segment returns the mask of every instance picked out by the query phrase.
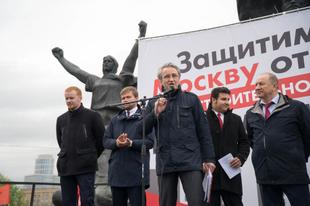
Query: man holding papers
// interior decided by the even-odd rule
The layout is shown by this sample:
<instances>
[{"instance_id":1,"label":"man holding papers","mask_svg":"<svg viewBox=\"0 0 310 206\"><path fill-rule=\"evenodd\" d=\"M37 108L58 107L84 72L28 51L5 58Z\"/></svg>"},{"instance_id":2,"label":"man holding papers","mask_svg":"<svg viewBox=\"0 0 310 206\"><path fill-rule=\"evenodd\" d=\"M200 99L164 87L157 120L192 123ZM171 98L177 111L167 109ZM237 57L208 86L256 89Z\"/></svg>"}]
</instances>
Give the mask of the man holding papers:
<instances>
[{"instance_id":1,"label":"man holding papers","mask_svg":"<svg viewBox=\"0 0 310 206\"><path fill-rule=\"evenodd\" d=\"M225 206L242 206L242 186L240 168L246 160L249 154L249 145L244 127L240 116L233 113L231 109L229 109L230 103L230 90L225 87L219 87L212 90L210 102L208 109L206 113L211 131L217 163L216 164L216 168L213 174L212 190L209 205L214 206L220 206L220 196L223 199Z\"/></svg>"}]
</instances>

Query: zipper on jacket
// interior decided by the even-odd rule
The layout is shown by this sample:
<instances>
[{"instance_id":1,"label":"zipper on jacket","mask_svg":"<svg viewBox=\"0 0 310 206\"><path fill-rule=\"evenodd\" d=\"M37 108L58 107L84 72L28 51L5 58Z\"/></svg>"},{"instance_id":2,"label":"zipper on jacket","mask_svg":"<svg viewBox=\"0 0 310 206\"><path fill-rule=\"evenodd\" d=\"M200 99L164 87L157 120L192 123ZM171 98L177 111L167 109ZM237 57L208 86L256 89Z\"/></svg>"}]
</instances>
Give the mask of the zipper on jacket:
<instances>
[{"instance_id":1,"label":"zipper on jacket","mask_svg":"<svg viewBox=\"0 0 310 206\"><path fill-rule=\"evenodd\" d=\"M179 105L177 105L177 128L180 128L180 118Z\"/></svg>"},{"instance_id":2,"label":"zipper on jacket","mask_svg":"<svg viewBox=\"0 0 310 206\"><path fill-rule=\"evenodd\" d=\"M65 130L65 127L62 127L61 130L61 141L63 142Z\"/></svg>"},{"instance_id":3,"label":"zipper on jacket","mask_svg":"<svg viewBox=\"0 0 310 206\"><path fill-rule=\"evenodd\" d=\"M86 127L84 123L83 125L83 129L86 142L88 138Z\"/></svg>"}]
</instances>

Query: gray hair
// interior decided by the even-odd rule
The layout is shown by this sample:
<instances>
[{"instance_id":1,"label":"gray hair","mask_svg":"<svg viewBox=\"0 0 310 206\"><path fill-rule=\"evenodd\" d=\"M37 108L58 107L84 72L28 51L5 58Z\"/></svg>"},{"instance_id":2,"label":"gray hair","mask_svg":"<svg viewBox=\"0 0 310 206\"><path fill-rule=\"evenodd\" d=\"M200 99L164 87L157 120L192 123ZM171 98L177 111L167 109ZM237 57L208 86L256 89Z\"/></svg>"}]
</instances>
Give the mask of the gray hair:
<instances>
[{"instance_id":1,"label":"gray hair","mask_svg":"<svg viewBox=\"0 0 310 206\"><path fill-rule=\"evenodd\" d=\"M181 73L179 67L174 64L169 62L170 63L167 63L160 67L158 71L157 78L160 80L162 80L162 71L165 67L166 68L170 67L175 69L179 75L179 77L181 77Z\"/></svg>"}]
</instances>

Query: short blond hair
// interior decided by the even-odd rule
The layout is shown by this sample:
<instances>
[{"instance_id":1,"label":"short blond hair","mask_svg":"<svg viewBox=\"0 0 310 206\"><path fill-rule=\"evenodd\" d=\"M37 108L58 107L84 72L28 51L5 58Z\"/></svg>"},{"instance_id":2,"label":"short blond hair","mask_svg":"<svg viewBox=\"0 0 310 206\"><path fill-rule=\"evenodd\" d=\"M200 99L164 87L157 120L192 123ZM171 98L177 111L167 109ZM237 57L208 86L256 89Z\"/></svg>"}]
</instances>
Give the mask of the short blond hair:
<instances>
[{"instance_id":1,"label":"short blond hair","mask_svg":"<svg viewBox=\"0 0 310 206\"><path fill-rule=\"evenodd\" d=\"M65 94L67 92L76 91L77 95L81 97L82 97L82 93L80 89L78 87L74 86L71 86L65 89Z\"/></svg>"},{"instance_id":2,"label":"short blond hair","mask_svg":"<svg viewBox=\"0 0 310 206\"><path fill-rule=\"evenodd\" d=\"M126 86L128 87L124 87L121 91L120 94L121 96L129 92L133 92L132 93L134 96L135 97L137 98L138 96L138 92L136 88L132 86Z\"/></svg>"}]
</instances>

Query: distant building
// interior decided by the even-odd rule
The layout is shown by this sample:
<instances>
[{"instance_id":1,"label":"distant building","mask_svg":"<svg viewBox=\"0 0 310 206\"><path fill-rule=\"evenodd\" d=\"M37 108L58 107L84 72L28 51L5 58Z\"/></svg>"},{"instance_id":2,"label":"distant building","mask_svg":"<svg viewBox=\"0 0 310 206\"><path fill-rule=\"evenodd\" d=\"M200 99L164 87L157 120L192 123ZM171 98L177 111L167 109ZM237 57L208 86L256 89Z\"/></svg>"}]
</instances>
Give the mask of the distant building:
<instances>
[{"instance_id":1,"label":"distant building","mask_svg":"<svg viewBox=\"0 0 310 206\"><path fill-rule=\"evenodd\" d=\"M34 174L28 175L24 177L24 181L27 182L40 182L55 183L59 183L59 177L53 174L54 168L54 159L52 155L48 154L42 154L38 156L38 157L35 161L35 167ZM51 187L52 186L39 185L35 186L41 188Z\"/></svg>"},{"instance_id":2,"label":"distant building","mask_svg":"<svg viewBox=\"0 0 310 206\"><path fill-rule=\"evenodd\" d=\"M51 175L37 174L32 174L34 175L29 175L25 176L24 181L27 182L38 182L55 183L59 183L59 177L55 175ZM43 185L44 186L35 186L38 187L47 187Z\"/></svg>"},{"instance_id":3,"label":"distant building","mask_svg":"<svg viewBox=\"0 0 310 206\"><path fill-rule=\"evenodd\" d=\"M42 154L38 156L38 157L35 161L35 165L34 174L28 175L24 177L24 181L27 182L54 183L59 183L59 177L53 174L54 168L54 159L52 155L46 154ZM35 206L52 206L52 197L53 193L57 190L59 190L60 187L56 185L35 185L34 201L33 204ZM25 185L22 189L25 195L25 198L28 204L30 203L32 187L32 185Z\"/></svg>"},{"instance_id":4,"label":"distant building","mask_svg":"<svg viewBox=\"0 0 310 206\"><path fill-rule=\"evenodd\" d=\"M34 174L42 174L51 175L53 174L54 164L54 159L52 155L46 154L41 154L43 155L39 155L35 162L35 170Z\"/></svg>"}]
</instances>

